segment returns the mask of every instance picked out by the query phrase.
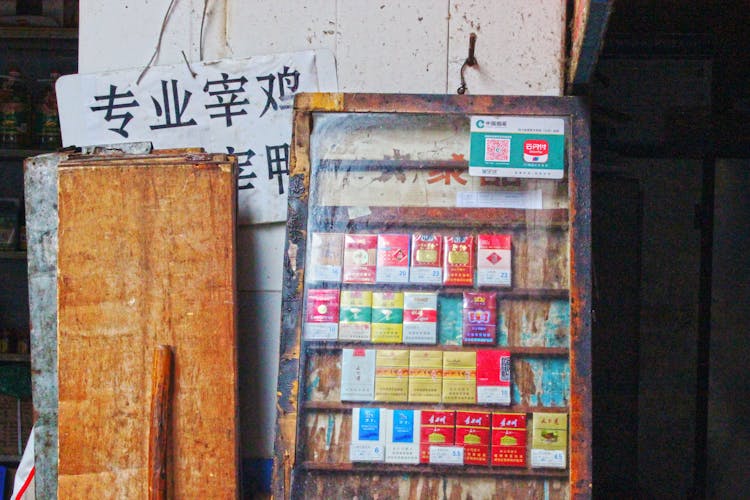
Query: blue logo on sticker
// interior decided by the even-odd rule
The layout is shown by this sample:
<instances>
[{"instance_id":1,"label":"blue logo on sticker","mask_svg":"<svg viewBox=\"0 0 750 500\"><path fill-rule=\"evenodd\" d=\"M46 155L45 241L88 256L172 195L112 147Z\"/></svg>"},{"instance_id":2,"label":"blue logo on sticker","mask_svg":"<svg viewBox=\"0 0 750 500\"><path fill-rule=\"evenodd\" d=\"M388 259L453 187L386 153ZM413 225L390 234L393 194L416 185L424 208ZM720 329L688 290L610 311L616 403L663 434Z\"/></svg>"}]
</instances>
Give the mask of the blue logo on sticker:
<instances>
[{"instance_id":1,"label":"blue logo on sticker","mask_svg":"<svg viewBox=\"0 0 750 500\"><path fill-rule=\"evenodd\" d=\"M379 441L380 417L379 408L361 408L359 415L359 441Z\"/></svg>"},{"instance_id":2,"label":"blue logo on sticker","mask_svg":"<svg viewBox=\"0 0 750 500\"><path fill-rule=\"evenodd\" d=\"M484 120L480 119L476 121L476 127L482 129L480 128L484 128L485 123Z\"/></svg>"},{"instance_id":3,"label":"blue logo on sticker","mask_svg":"<svg viewBox=\"0 0 750 500\"><path fill-rule=\"evenodd\" d=\"M393 442L398 443L412 443L415 441L414 436L414 410L393 410Z\"/></svg>"}]
</instances>

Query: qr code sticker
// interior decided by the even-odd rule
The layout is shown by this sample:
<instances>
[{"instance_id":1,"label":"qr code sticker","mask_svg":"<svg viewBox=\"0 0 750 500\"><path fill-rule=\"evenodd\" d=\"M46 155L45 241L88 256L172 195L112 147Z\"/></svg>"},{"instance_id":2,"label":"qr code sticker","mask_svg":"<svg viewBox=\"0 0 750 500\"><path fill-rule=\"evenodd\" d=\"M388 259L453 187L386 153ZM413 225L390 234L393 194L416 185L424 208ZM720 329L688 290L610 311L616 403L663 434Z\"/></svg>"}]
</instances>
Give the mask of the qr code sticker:
<instances>
[{"instance_id":1,"label":"qr code sticker","mask_svg":"<svg viewBox=\"0 0 750 500\"><path fill-rule=\"evenodd\" d=\"M485 137L485 161L498 162L504 162L506 163L510 161L510 148L511 142L510 138L494 137Z\"/></svg>"}]
</instances>

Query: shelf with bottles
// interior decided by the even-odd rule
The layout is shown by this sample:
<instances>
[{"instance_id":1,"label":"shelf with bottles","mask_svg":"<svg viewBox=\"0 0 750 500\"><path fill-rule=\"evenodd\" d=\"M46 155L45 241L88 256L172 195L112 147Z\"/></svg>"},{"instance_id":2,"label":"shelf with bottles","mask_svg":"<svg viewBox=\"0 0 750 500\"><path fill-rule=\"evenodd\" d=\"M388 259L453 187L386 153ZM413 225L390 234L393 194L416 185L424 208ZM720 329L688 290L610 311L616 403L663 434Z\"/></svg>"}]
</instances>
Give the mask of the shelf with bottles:
<instances>
[{"instance_id":1,"label":"shelf with bottles","mask_svg":"<svg viewBox=\"0 0 750 500\"><path fill-rule=\"evenodd\" d=\"M54 83L60 75L57 71L52 71L46 78L32 79L25 75L16 67L10 67L5 75L0 75L0 149L6 151L4 157L16 156L39 150L53 150L61 146L61 137Z\"/></svg>"}]
</instances>

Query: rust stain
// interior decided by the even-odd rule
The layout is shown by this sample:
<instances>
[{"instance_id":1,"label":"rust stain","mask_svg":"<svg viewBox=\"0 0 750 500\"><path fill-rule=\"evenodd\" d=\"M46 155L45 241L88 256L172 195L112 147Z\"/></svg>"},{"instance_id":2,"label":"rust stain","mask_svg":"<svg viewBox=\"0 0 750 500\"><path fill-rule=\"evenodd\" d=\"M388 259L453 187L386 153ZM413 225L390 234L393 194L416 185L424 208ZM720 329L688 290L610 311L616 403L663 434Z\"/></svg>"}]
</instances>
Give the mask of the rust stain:
<instances>
[{"instance_id":1,"label":"rust stain","mask_svg":"<svg viewBox=\"0 0 750 500\"><path fill-rule=\"evenodd\" d=\"M522 396L521 405L528 405L530 402L530 396L536 394L537 390L534 379L535 379L533 370L527 362L521 359L516 358L512 358L513 372L512 376L514 382L517 386Z\"/></svg>"}]
</instances>

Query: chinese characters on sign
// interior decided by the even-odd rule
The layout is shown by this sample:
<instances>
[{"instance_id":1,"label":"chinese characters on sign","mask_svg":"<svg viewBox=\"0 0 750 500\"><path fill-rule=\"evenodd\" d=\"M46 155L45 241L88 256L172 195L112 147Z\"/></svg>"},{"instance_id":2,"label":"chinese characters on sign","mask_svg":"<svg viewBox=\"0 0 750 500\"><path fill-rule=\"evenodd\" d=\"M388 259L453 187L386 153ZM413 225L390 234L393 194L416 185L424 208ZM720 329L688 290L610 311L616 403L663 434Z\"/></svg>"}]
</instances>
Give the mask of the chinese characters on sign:
<instances>
[{"instance_id":1,"label":"chinese characters on sign","mask_svg":"<svg viewBox=\"0 0 750 500\"><path fill-rule=\"evenodd\" d=\"M209 152L225 152L236 156L238 165L239 217L241 223L260 223L286 220L293 98L299 92L336 91L335 63L330 52L317 50L303 52L192 64L193 75L185 64L152 67L136 86L140 69L93 74L71 75L61 78L57 83L64 146L81 146L148 141L156 148L202 147Z\"/></svg>"}]
</instances>

